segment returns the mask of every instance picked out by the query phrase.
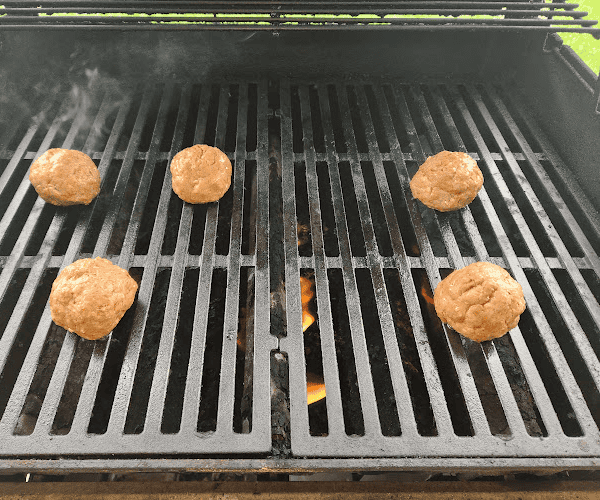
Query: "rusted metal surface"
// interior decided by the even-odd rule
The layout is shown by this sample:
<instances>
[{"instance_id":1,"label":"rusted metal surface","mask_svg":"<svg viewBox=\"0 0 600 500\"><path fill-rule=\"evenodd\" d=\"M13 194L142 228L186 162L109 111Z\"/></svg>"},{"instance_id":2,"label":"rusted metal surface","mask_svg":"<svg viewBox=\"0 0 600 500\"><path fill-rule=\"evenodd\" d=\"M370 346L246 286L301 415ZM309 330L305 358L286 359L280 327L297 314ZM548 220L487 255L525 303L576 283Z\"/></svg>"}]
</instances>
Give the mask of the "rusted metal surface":
<instances>
[{"instance_id":1,"label":"rusted metal surface","mask_svg":"<svg viewBox=\"0 0 600 500\"><path fill-rule=\"evenodd\" d=\"M524 483L473 482L387 483L332 482L324 483L255 482L251 483L172 483L150 482L119 483L23 484L4 484L0 499L5 500L25 497L37 499L113 499L154 499L182 500L190 498L208 500L228 498L245 499L263 498L268 499L304 498L312 500L355 499L424 499L447 500L453 499L514 500L570 499L593 500L600 498L600 486L588 483L547 481L538 484Z\"/></svg>"}]
</instances>

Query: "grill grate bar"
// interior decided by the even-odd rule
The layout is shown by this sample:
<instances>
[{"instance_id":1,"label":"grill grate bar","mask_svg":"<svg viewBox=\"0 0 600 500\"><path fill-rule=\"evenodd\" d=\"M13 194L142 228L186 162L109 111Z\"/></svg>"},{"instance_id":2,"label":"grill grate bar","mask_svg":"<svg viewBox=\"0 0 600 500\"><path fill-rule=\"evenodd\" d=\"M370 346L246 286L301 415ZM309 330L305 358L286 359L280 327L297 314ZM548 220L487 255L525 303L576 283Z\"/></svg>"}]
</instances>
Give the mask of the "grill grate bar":
<instances>
[{"instance_id":1,"label":"grill grate bar","mask_svg":"<svg viewBox=\"0 0 600 500\"><path fill-rule=\"evenodd\" d=\"M56 14L41 17L10 15L1 20L0 30L11 30L28 28L63 29L113 29L122 30L125 25L130 30L140 30L165 29L172 25L185 29L223 30L228 29L260 31L287 30L362 30L376 27L378 29L413 30L423 31L423 25L427 25L430 29L459 31L467 29L471 31L481 30L490 31L542 31L547 33L562 32L589 33L597 36L599 30L591 27L596 25L597 21L578 18L570 20L535 18L522 19L502 18L454 18L449 22L446 18L428 17L386 18L374 17L348 18L338 19L333 23L329 17L324 18L288 17L282 18L257 16L237 17L216 17L188 16L178 19L171 16L150 16L146 19L138 16L109 16L83 15L63 16ZM437 15L439 11L433 11L431 15ZM503 10L495 15L504 15ZM562 16L570 17L565 11ZM569 27L576 24L582 27ZM181 21L187 24L180 25Z\"/></svg>"},{"instance_id":2,"label":"grill grate bar","mask_svg":"<svg viewBox=\"0 0 600 500\"><path fill-rule=\"evenodd\" d=\"M512 391L501 361L498 352L494 343L484 343L481 347L494 384L497 389L497 395L504 410L504 415L509 426L512 436L526 437L528 433L524 421L521 416L515 397Z\"/></svg>"},{"instance_id":3,"label":"grill grate bar","mask_svg":"<svg viewBox=\"0 0 600 500\"><path fill-rule=\"evenodd\" d=\"M536 403L546 427L551 435L562 435L561 426L532 357L523 340L522 334L517 326L510 335ZM458 151L467 152L467 149L459 132L452 116L438 88L430 89L436 104L443 117L447 129L451 135L454 145ZM473 238L473 246L477 252L482 252L479 260L489 260L484 243ZM496 222L493 226L496 233L507 242L507 237L496 215ZM477 231L470 228L476 222L464 220L470 235L480 235ZM510 425L514 409L505 412ZM465 219L473 217L469 209L463 213ZM488 205L489 212L494 210L492 206ZM496 370L490 370L492 374ZM489 200L486 193L485 197Z\"/></svg>"},{"instance_id":4,"label":"grill grate bar","mask_svg":"<svg viewBox=\"0 0 600 500\"><path fill-rule=\"evenodd\" d=\"M38 256L24 256L18 265L18 269L31 269L38 260ZM575 257L574 262L579 269L596 271L585 257ZM327 268L341 268L341 260L339 256L326 256L325 259ZM530 257L517 257L520 267L527 269L538 269ZM160 255L158 268L171 267L174 261L173 255ZM147 259L146 255L134 255L129 267L144 267ZM380 256L379 259L383 267L392 269L396 267L394 256ZM51 255L47 264L48 268L60 268L64 256ZM366 257L358 256L352 256L353 268L368 268ZM314 268L314 258L307 256L299 256L300 268ZM408 256L406 260L411 269L422 269L423 265L419 257ZM242 266L251 267L255 265L255 256L242 254L240 261ZM564 269L557 257L545 257L547 264L551 269ZM215 268L227 268L228 257L223 255L215 255ZM436 256L437 268L451 268L447 257ZM503 267L507 267L503 257L495 256L490 256L489 261ZM201 255L188 255L188 262L185 266L189 267L191 261L197 262ZM463 258L466 264L476 262L476 258L472 256L464 256ZM4 256L0 258L0 268L8 262L9 257ZM93 253L78 253L79 258L91 257ZM119 257L110 254L106 258L114 260Z\"/></svg>"},{"instance_id":5,"label":"grill grate bar","mask_svg":"<svg viewBox=\"0 0 600 500\"><path fill-rule=\"evenodd\" d=\"M561 377L564 384L568 389L566 393L584 433L588 435L594 432L596 427L592 417L581 392L556 339L523 270L519 266L514 250L502 228L501 224L488 196L486 191L482 189L479 194L487 215L497 233L498 242L502 248L503 253L515 278L522 286L528 307L544 342L553 363ZM488 149L470 113L456 88L450 87L450 92L468 128L472 138L477 144L484 161L491 173L498 170L495 163L488 155ZM504 196L512 197L505 185Z\"/></svg>"},{"instance_id":6,"label":"grill grate bar","mask_svg":"<svg viewBox=\"0 0 600 500\"><path fill-rule=\"evenodd\" d=\"M451 420L436 364L426 333L424 322L413 280L409 271L401 276L411 322L420 359L423 365L423 374L429 394L429 398L434 416L437 430L442 435L449 435L453 433ZM374 90L385 127L390 148L396 159L396 166L402 186L402 192L406 205L412 213L416 213L416 203L409 194L408 177L406 173L406 167L397 136L392 131L394 130L391 115L381 86L377 86ZM428 251L421 259L422 265L427 265L426 261L431 260L431 255ZM421 226L420 232L424 231Z\"/></svg>"},{"instance_id":7,"label":"grill grate bar","mask_svg":"<svg viewBox=\"0 0 600 500\"><path fill-rule=\"evenodd\" d=\"M190 238L192 209L184 204L180 222L170 280L159 348L157 353L153 379L148 402L146 418L144 428L145 433L157 434L160 430L160 425L165 403L169 372L177 325L177 320L183 288L183 282L185 270L186 254ZM191 99L191 85L186 85L182 90L171 148L171 157L180 150L183 140L183 135ZM168 168L165 174L165 184L171 184L171 177ZM157 212L157 218L167 216L164 211L160 216ZM169 195L175 196L174 192Z\"/></svg>"},{"instance_id":8,"label":"grill grate bar","mask_svg":"<svg viewBox=\"0 0 600 500\"><path fill-rule=\"evenodd\" d=\"M271 308L270 279L269 248L270 243L269 232L270 227L269 218L269 187L268 132L268 88L266 80L262 80L258 83L257 94L258 98L257 109L257 173L256 231L255 246L256 257L255 280L254 330L252 351L254 355L253 393L258 395L270 394L270 379L267 371L259 369L270 365L270 351L277 348L277 339L270 334L271 330L270 312ZM252 415L253 428L257 427L256 423L268 419L271 413L270 399L253 398ZM267 435L268 444L270 444L270 426L262 426L262 436Z\"/></svg>"},{"instance_id":9,"label":"grill grate bar","mask_svg":"<svg viewBox=\"0 0 600 500\"><path fill-rule=\"evenodd\" d=\"M214 252L216 236L217 214L217 204L211 204L206 211L206 220L200 265L199 282L197 291L194 321L189 359L198 361L189 364L187 376L184 403L182 412L181 429L187 433L195 432L198 418L200 399L201 382L204 360L203 354L206 341L210 295L206 290L210 291L214 265ZM194 139L195 144L202 142L206 131L206 119L210 96L210 88L202 86Z\"/></svg>"},{"instance_id":10,"label":"grill grate bar","mask_svg":"<svg viewBox=\"0 0 600 500\"><path fill-rule=\"evenodd\" d=\"M302 331L302 311L299 260L297 244L298 234L297 226L295 185L293 149L292 129L291 92L288 80L283 80L280 85L282 188L283 210L283 227L284 235L286 320L288 332ZM289 372L299 375L295 377L289 377L290 400L296 400L297 404L290 404L290 418L302 439L306 439L310 434L307 401L306 361L303 346L292 337L279 339L280 349L288 353ZM341 394L336 378L331 379L328 372L324 373L327 395L327 418L341 418ZM330 343L328 336L330 318L326 311L319 310L319 322L322 341L323 359L326 355L331 356ZM333 436L339 433L341 429L334 426L330 429ZM311 261L311 266L315 266L315 277L317 271L318 259L315 253L315 262ZM311 220L311 234L313 241L321 235L314 233ZM329 359L338 366L335 356ZM305 136L303 140L307 141L311 139Z\"/></svg>"},{"instance_id":11,"label":"grill grate bar","mask_svg":"<svg viewBox=\"0 0 600 500\"><path fill-rule=\"evenodd\" d=\"M248 101L248 84L238 85L239 90L238 101L236 138L232 187L233 202L230 234L229 267L225 313L224 333L227 340L231 335L232 347L225 352L225 341L223 347L222 367L226 360L230 356L235 362L237 350L239 298L241 284L240 277L240 258L242 251L242 240L244 197L244 182L246 175L246 164L245 160L247 127ZM229 372L228 376L229 380L224 380L224 371L222 371L220 383L221 391L218 405L217 428L224 431L230 431L233 427L234 410L233 406L235 391L234 383L236 378Z\"/></svg>"},{"instance_id":12,"label":"grill grate bar","mask_svg":"<svg viewBox=\"0 0 600 500\"><path fill-rule=\"evenodd\" d=\"M316 300L319 317L319 325L323 358L324 379L326 387L326 395L327 413L330 424L328 430L330 438L334 439L344 435L344 420L335 341L329 284L325 262L325 249L318 186L311 113L307 86L302 86L298 89L300 100L300 110L302 118L303 146L305 161L307 188L309 202L310 222L310 232L312 241L314 260ZM287 146L293 150L291 142ZM289 177L293 178L293 168ZM289 112L289 108L281 112ZM297 255L297 244L295 246ZM288 243L293 244L293 240Z\"/></svg>"},{"instance_id":13,"label":"grill grate bar","mask_svg":"<svg viewBox=\"0 0 600 500\"><path fill-rule=\"evenodd\" d=\"M490 373L497 388L497 394L505 411L505 416L514 435L526 435L526 431L524 423L520 416L520 412L499 358L495 345L487 342L482 348ZM453 214L434 213L434 217L439 227L450 257L450 261L456 269L463 268L465 264L450 224L450 218ZM422 92L416 87L412 87L412 93L416 96L422 117L428 130L428 136L435 152L443 151L444 147ZM460 213L464 220L467 233L472 242L478 261L489 261L489 257L482 239L479 233L470 209L467 205ZM459 338L463 344L468 341Z\"/></svg>"},{"instance_id":14,"label":"grill grate bar","mask_svg":"<svg viewBox=\"0 0 600 500\"><path fill-rule=\"evenodd\" d=\"M34 436L47 435L52 425L60 399L61 392L65 385L79 338L74 334L67 333L64 338L59 357L56 362L56 367L52 375L33 433Z\"/></svg>"},{"instance_id":15,"label":"grill grate bar","mask_svg":"<svg viewBox=\"0 0 600 500\"><path fill-rule=\"evenodd\" d=\"M221 359L221 366L217 415L217 433L233 433L235 381L237 342L240 283L239 251L233 253L230 246L229 253L230 258L227 275L227 287L225 301L225 310ZM236 221L231 220L230 233L230 245L234 237L237 248L241 248L241 211L243 192L244 171L238 172L239 165L234 164L235 174L232 187L235 207L232 207L232 219L235 213ZM215 144L219 149L224 149L226 127L228 112L228 86L222 86L220 90L219 107ZM238 110L243 101L238 97ZM237 261L232 267L232 260ZM241 119L238 114L237 121Z\"/></svg>"},{"instance_id":16,"label":"grill grate bar","mask_svg":"<svg viewBox=\"0 0 600 500\"><path fill-rule=\"evenodd\" d=\"M122 2L109 1L99 6L97 2L93 3L82 1L45 1L43 7L31 2L16 2L17 7L11 7L15 2L7 1L3 10L7 14L27 14L31 7L38 7L36 13L60 13L66 10L76 13L139 13L143 11L154 14L167 13L235 13L251 11L256 14L272 14L276 8L278 14L328 13L334 11L340 14L427 13L442 13L459 11L465 15L471 12L482 13L496 13L503 7L510 8L510 13L554 15L565 14L575 17L581 17L587 14L574 10L580 5L571 3L557 2L550 5L543 2L454 1L414 1L396 2L304 2L300 3L270 2L251 3L250 9L245 9L241 3L229 4L218 2L204 2L200 5L190 2L147 2L141 7L135 2L120 1ZM554 11L561 10L560 14Z\"/></svg>"},{"instance_id":17,"label":"grill grate bar","mask_svg":"<svg viewBox=\"0 0 600 500\"><path fill-rule=\"evenodd\" d=\"M227 12L227 8L235 8L237 12L241 6L248 8L254 12L262 9L268 13L273 12L273 7L280 7L283 12L301 9L305 6L310 6L311 10L320 8L327 9L334 7L353 9L358 8L360 12L371 9L376 10L383 7L400 9L417 6L473 6L477 5L510 6L533 8L538 6L550 9L561 8L572 10L580 5L572 3L556 2L549 5L543 2L519 2L492 0L482 1L464 0L447 1L433 0L410 0L400 3L396 0L387 0L360 2L353 0L330 1L304 0L300 3L292 0L264 1L245 1L227 2L210 0L203 2L200 6L197 2L176 0L175 1L153 0L143 4L146 8L153 11L165 6L175 9L193 9L199 11L203 10L205 6L210 6L209 12ZM67 7L88 6L95 8L99 6L95 0L46 0L45 5L63 8ZM130 0L107 0L106 5L124 8L137 6L137 2ZM12 5L38 7L40 1L28 0L5 0L4 5Z\"/></svg>"},{"instance_id":18,"label":"grill grate bar","mask_svg":"<svg viewBox=\"0 0 600 500\"><path fill-rule=\"evenodd\" d=\"M135 24L131 20L126 26L128 31L153 30L165 30L171 27L181 31L194 31L198 30L221 31L233 29L237 31L266 31L277 32L283 29L287 31L314 31L315 29L333 31L351 31L368 30L374 27L381 30L423 31L426 20L429 24L429 28L434 30L460 32L465 30L472 31L521 33L525 30L529 32L552 33L587 33L596 37L600 36L600 29L588 27L577 28L565 27L555 27L541 20L543 25L535 25L531 26L517 20L509 19L503 21L511 21L517 25L508 24L496 25L498 20L494 19L476 24L469 24L469 20L461 21L455 18L452 22L457 24L444 24L439 18L406 19L404 24L392 24L382 23L380 19L372 19L370 24L364 23L348 24L332 23L328 20L319 24L304 20L295 24L279 25L275 24L263 25L264 18L244 22L242 18L235 17L228 21L219 23L202 19L189 18L184 21L178 21L169 16L165 22L150 21L156 24ZM109 30L122 31L124 27L123 23L107 24L85 24L91 21L104 21L107 17L93 18L87 15L83 19L85 23L75 24L76 18L68 16L63 19L68 23L58 24L0 24L0 31L18 31L30 29L61 30L69 29L76 30ZM576 24L576 21L568 22L553 21L552 24ZM580 21L579 24L588 24L592 21ZM24 17L23 21L30 21L32 17Z\"/></svg>"},{"instance_id":19,"label":"grill grate bar","mask_svg":"<svg viewBox=\"0 0 600 500\"><path fill-rule=\"evenodd\" d=\"M507 11L496 8L409 8L403 9L386 9L387 13L363 12L367 9L358 9L354 12L364 15L356 21L367 22L372 22L376 19L390 21L395 21L395 18L379 17L391 14L455 16L465 15L472 16L491 16L506 15ZM508 14L522 17L528 20L536 20L539 15L552 20L555 16L569 17L579 21L582 26L596 24L589 20L579 20L587 15L587 13L574 10L511 9ZM214 15L209 11L210 16L203 16L201 12L194 12L198 17L194 17L187 9L159 8L152 10L151 15L155 21L172 21L174 14L184 15L194 21L209 21L230 22L235 18L222 15ZM74 7L68 9L70 14L84 16L98 22L101 14L140 14L140 8L107 8L89 9ZM40 8L35 10L39 17L34 19L40 23L65 21L65 7L57 7L53 8ZM27 8L4 8L3 13L10 16L9 22L20 22L31 21L31 16L25 16L31 10ZM302 15L302 12L294 11L283 12L278 8L278 14L284 16L283 20L291 22L306 21L305 17L292 17L296 15ZM265 16L257 15L234 16L244 22L257 21ZM368 18L363 16L369 13L373 13L373 18ZM353 18L343 18L343 22L349 22ZM236 14L236 10L229 10L230 13ZM262 14L272 14L263 10ZM318 14L307 12L318 17ZM49 15L53 19L46 19ZM127 19L121 16L120 20ZM327 10L321 12L327 14Z\"/></svg>"},{"instance_id":20,"label":"grill grate bar","mask_svg":"<svg viewBox=\"0 0 600 500\"><path fill-rule=\"evenodd\" d=\"M512 172L520 181L520 185L531 204L536 215L546 229L561 261L575 283L586 306L597 323L600 323L600 307L578 269L573 263L569 253L536 195L517 163L509 152L508 146L494 122L478 92L473 86L469 85L468 89L473 98L478 109L484 118L498 145L505 153L505 159ZM535 239L516 204L512 203L510 207L511 214L522 229L522 233L535 261L539 263L539 270L546 283L555 303L565 320L582 356L591 372L597 387L600 388L600 362L594 352L585 333L562 291L551 270L547 265L539 247ZM497 184L503 192L508 192L506 184L495 176Z\"/></svg>"},{"instance_id":21,"label":"grill grate bar","mask_svg":"<svg viewBox=\"0 0 600 500\"><path fill-rule=\"evenodd\" d=\"M446 335L446 342L456 370L471 420L473 430L476 435L486 435L490 433L484 411L478 396L477 391L464 350L458 334L443 324L443 328ZM440 271L435 265L435 260L431 246L424 229L416 229L422 224L417 203L413 200L409 205L412 220L414 221L415 231L419 239L419 243L432 290L434 290L441 279ZM394 86L394 95L399 106L399 110L409 134L412 149L421 159L421 164L425 159L420 141L403 93ZM454 239L453 233L446 228L440 227L446 240ZM410 174L405 170L402 175L409 180Z\"/></svg>"},{"instance_id":22,"label":"grill grate bar","mask_svg":"<svg viewBox=\"0 0 600 500\"><path fill-rule=\"evenodd\" d=\"M137 365L142 345L143 336L148 316L148 309L156 276L158 257L160 251L166 223L166 217L156 217L148 251L148 258L138 293L138 297L132 329L120 374L106 434L122 434L125 423ZM132 212L132 220L129 224L119 261L129 260L133 250L133 242L146 201L151 180L156 164L155 153L158 149L163 135L167 114L172 97L173 89L172 85L168 84L163 94L151 141L149 152L149 158L146 163ZM171 186L169 176L165 175L158 207L157 214L166 213L169 199L171 194ZM138 224L132 224L134 214L138 214ZM132 243L126 247L129 235Z\"/></svg>"},{"instance_id":23,"label":"grill grate bar","mask_svg":"<svg viewBox=\"0 0 600 500\"><path fill-rule=\"evenodd\" d=\"M11 160L16 150L6 150L0 150L0 159L7 160ZM101 159L104 153L101 151L92 151L88 154L93 160L97 160ZM147 151L139 151L135 153L135 160L146 160L148 155ZM36 153L31 151L26 151L22 156L22 160L33 160ZM247 151L245 154L245 160L256 160L256 155L255 151ZM157 160L169 160L169 152L160 152L157 156ZM326 154L321 152L315 152L315 157L317 161L326 161ZM293 161L303 161L304 157L304 153L292 153ZM122 150L114 153L113 159L118 160L122 160L126 154ZM388 152L380 152L383 161L392 161L392 155ZM343 153L338 151L337 154L340 161L349 161L349 157L347 153ZM523 161L527 159L523 153L513 152L515 159L519 161ZM402 155L406 161L415 161L411 152L403 152ZM549 160L544 153L534 152L535 157L541 161ZM367 153L358 152L358 156L361 161L367 161L370 159ZM503 160L502 154L493 152L491 155L494 160ZM467 151L476 161L480 159L478 153ZM228 154L230 160L234 159L232 154Z\"/></svg>"},{"instance_id":24,"label":"grill grate bar","mask_svg":"<svg viewBox=\"0 0 600 500\"><path fill-rule=\"evenodd\" d=\"M335 144L330 103L323 87L318 90L324 134L324 138L328 160L328 164L336 226L338 233L338 240L339 250L342 261L342 272L350 325L352 344L356 367L359 392L365 431L365 436L381 436L377 405L374 395L373 381L369 367L369 360L365 337L364 327L360 311L360 302L355 274L352 265L351 251L348 226L346 220L347 216L345 212L338 161L335 155ZM360 366L368 368L360 370Z\"/></svg>"}]
</instances>

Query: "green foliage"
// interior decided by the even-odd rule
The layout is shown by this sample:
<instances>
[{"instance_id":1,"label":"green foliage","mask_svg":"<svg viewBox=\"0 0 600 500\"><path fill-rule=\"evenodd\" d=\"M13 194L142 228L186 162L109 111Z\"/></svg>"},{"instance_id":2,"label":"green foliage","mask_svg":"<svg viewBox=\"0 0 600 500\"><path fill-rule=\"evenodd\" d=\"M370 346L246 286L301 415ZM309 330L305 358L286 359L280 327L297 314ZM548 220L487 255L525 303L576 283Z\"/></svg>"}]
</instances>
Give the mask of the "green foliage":
<instances>
[{"instance_id":1,"label":"green foliage","mask_svg":"<svg viewBox=\"0 0 600 500\"><path fill-rule=\"evenodd\" d=\"M571 33L559 33L564 42L572 48L595 73L598 73L600 68L600 41L587 34ZM600 0L578 0L579 5L578 10L588 12L588 16L583 19L594 19L600 21ZM596 27L600 27L599 23Z\"/></svg>"}]
</instances>

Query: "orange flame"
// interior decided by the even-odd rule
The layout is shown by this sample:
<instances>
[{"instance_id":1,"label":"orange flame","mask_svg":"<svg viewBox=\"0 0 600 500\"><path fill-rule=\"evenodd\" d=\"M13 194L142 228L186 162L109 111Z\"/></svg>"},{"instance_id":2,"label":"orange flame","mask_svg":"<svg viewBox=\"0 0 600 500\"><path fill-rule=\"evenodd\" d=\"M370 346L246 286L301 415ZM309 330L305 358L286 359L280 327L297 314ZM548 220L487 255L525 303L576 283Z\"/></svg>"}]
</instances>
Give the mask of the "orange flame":
<instances>
[{"instance_id":1,"label":"orange flame","mask_svg":"<svg viewBox=\"0 0 600 500\"><path fill-rule=\"evenodd\" d=\"M311 301L314 297L313 283L310 279L300 276L302 310L302 320L303 332L307 330L315 321L315 317L311 313L309 309ZM309 405L318 401L326 397L326 390L323 378L320 376L313 373L307 373L307 404Z\"/></svg>"},{"instance_id":2,"label":"orange flame","mask_svg":"<svg viewBox=\"0 0 600 500\"><path fill-rule=\"evenodd\" d=\"M427 291L424 285L423 284L421 291L421 293L424 298L429 304L433 305L435 304L434 301L433 297L431 297Z\"/></svg>"},{"instance_id":3,"label":"orange flame","mask_svg":"<svg viewBox=\"0 0 600 500\"><path fill-rule=\"evenodd\" d=\"M302 316L303 332L307 330L315 321L315 317L309 312L309 305L314 296L313 283L309 278L300 277L302 310ZM326 391L324 381L321 376L311 373L307 373L307 404L309 405L326 397ZM245 345L246 339L242 332L237 339L238 348L245 352Z\"/></svg>"},{"instance_id":4,"label":"orange flame","mask_svg":"<svg viewBox=\"0 0 600 500\"><path fill-rule=\"evenodd\" d=\"M314 293L312 287L312 283L309 279L304 277L300 277L301 292L302 310L302 317L303 333L307 329L314 323L315 319L313 315L309 311L309 302L314 298Z\"/></svg>"},{"instance_id":5,"label":"orange flame","mask_svg":"<svg viewBox=\"0 0 600 500\"><path fill-rule=\"evenodd\" d=\"M311 373L307 373L307 404L309 405L314 403L326 397L326 390L324 382L321 376Z\"/></svg>"}]
</instances>

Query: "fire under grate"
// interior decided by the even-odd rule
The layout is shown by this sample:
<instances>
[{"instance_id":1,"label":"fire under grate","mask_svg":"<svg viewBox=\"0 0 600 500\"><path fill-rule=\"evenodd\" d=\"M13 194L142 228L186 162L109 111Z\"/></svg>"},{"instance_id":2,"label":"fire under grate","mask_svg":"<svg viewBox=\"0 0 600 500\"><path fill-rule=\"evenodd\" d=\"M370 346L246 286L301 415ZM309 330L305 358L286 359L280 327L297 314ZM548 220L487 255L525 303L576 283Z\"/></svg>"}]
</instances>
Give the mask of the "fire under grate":
<instances>
[{"instance_id":1,"label":"fire under grate","mask_svg":"<svg viewBox=\"0 0 600 500\"><path fill-rule=\"evenodd\" d=\"M485 83L426 85L389 81L305 82L281 80L218 84L153 84L131 91L116 86L85 99L75 92L54 96L32 122L17 124L0 139L0 299L0 456L11 457L130 455L141 456L408 457L600 457L600 260L600 224L597 214L534 120L504 87ZM505 266L522 285L528 306L517 328L504 338L479 346L441 325L432 306L432 291L443 276L478 259ZM87 342L53 325L46 305L51 283L61 268L78 258L103 255L130 271L140 285L137 300L108 340ZM477 160L485 176L484 188L469 207L457 213L434 213L411 198L408 181L427 156L443 149L466 151ZM104 182L100 196L88 207L55 208L41 202L27 180L28 168L34 158L50 147L82 149L97 162ZM212 144L227 152L235 169L231 188L221 202L200 207L182 203L172 191L167 166L174 153L197 142ZM325 398L307 405L307 381L317 386L324 380ZM301 277L313 292L302 297ZM315 322L303 325L307 311Z\"/></svg>"}]
</instances>

